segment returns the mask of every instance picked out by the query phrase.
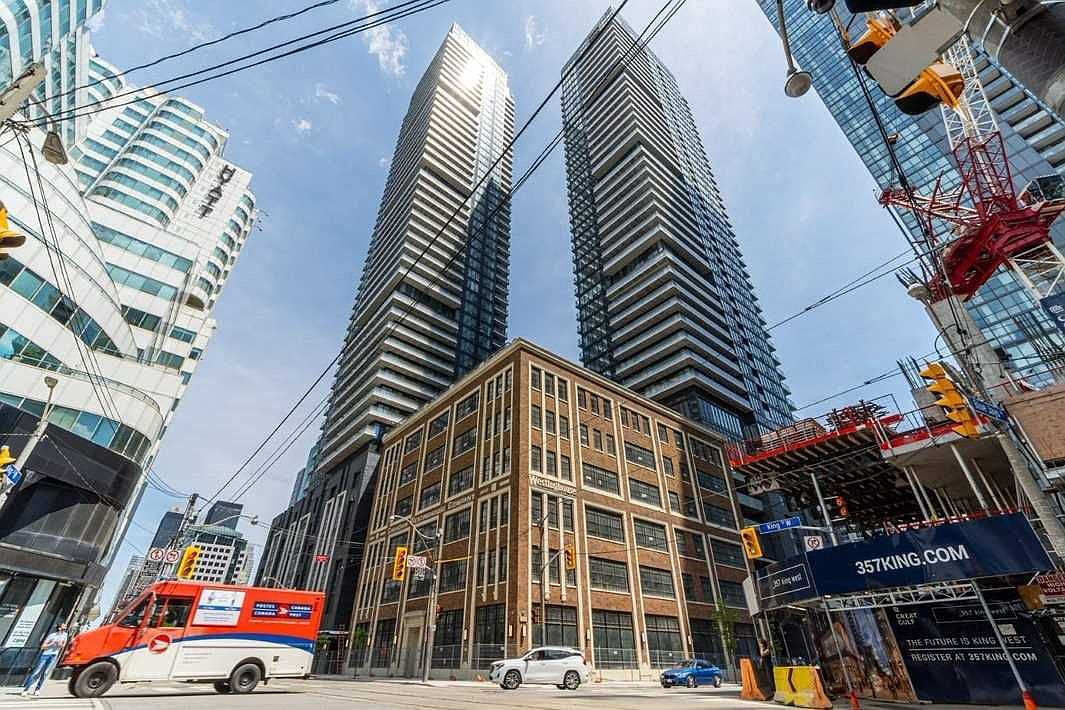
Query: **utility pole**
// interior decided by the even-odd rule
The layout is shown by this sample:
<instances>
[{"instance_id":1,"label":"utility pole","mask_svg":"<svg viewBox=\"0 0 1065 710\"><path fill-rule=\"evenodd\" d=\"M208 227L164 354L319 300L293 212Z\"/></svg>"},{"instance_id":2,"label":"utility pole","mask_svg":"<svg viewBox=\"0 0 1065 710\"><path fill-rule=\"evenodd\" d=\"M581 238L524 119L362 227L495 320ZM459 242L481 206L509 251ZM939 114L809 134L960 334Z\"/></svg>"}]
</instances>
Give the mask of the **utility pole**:
<instances>
[{"instance_id":1,"label":"utility pole","mask_svg":"<svg viewBox=\"0 0 1065 710\"><path fill-rule=\"evenodd\" d=\"M10 119L18 109L32 94L37 87L47 76L42 62L34 62L25 71L0 93L0 122Z\"/></svg>"},{"instance_id":2,"label":"utility pole","mask_svg":"<svg viewBox=\"0 0 1065 710\"><path fill-rule=\"evenodd\" d=\"M427 640L425 654L425 661L423 665L422 679L423 683L428 683L430 671L435 633L436 617L436 608L440 583L440 575L442 567L443 537L443 527L437 527L437 547L434 573L430 583L430 590L427 603Z\"/></svg>"},{"instance_id":3,"label":"utility pole","mask_svg":"<svg viewBox=\"0 0 1065 710\"><path fill-rule=\"evenodd\" d=\"M197 493L192 493L189 498L180 523L176 532L170 539L166 548L174 547L183 537L186 529L195 515L194 508L199 496ZM162 575L164 565L160 565L159 571L156 578L159 579Z\"/></svg>"},{"instance_id":4,"label":"utility pole","mask_svg":"<svg viewBox=\"0 0 1065 710\"><path fill-rule=\"evenodd\" d=\"M45 407L33 432L30 436L25 447L20 452L13 465L20 473L28 461L39 442L44 438L49 418L54 406L52 402L54 390L58 383L57 378L50 376L44 376L44 382L48 389L48 397ZM5 475L0 480L0 511L2 511L13 484L9 485Z\"/></svg>"},{"instance_id":5,"label":"utility pole","mask_svg":"<svg viewBox=\"0 0 1065 710\"><path fill-rule=\"evenodd\" d=\"M815 494L824 519L825 525L831 540L833 546L838 546L839 542L832 523L820 486L815 470L810 473Z\"/></svg>"}]
</instances>

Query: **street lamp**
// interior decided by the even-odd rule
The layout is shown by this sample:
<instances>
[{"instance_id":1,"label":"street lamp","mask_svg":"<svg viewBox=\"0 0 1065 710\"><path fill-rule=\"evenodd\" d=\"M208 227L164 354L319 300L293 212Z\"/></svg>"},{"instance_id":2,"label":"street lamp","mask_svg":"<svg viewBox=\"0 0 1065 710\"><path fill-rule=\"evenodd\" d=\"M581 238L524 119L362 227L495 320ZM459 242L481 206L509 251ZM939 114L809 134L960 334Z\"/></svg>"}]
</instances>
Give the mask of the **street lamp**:
<instances>
[{"instance_id":1,"label":"street lamp","mask_svg":"<svg viewBox=\"0 0 1065 710\"><path fill-rule=\"evenodd\" d=\"M235 518L241 519L242 518L248 520L249 524L253 526L257 526L259 519L259 515L234 514L210 523L212 525L220 525L223 523Z\"/></svg>"},{"instance_id":2,"label":"street lamp","mask_svg":"<svg viewBox=\"0 0 1065 710\"><path fill-rule=\"evenodd\" d=\"M783 0L777 0L777 7L781 38L788 67L785 85L785 93L788 97L797 98L805 94L812 85L812 77L808 72L802 71L796 67L790 47L783 4Z\"/></svg>"},{"instance_id":3,"label":"street lamp","mask_svg":"<svg viewBox=\"0 0 1065 710\"><path fill-rule=\"evenodd\" d=\"M428 683L435 632L436 601L438 594L443 542L443 529L438 527L436 533L437 550L435 564L436 568L432 575L426 610L426 623L427 631L422 673L422 683ZM392 514L389 522L404 522L412 529L417 536L430 545L434 544L432 539L420 532L417 527L409 517Z\"/></svg>"},{"instance_id":4,"label":"street lamp","mask_svg":"<svg viewBox=\"0 0 1065 710\"><path fill-rule=\"evenodd\" d=\"M26 445L22 450L13 465L16 470L21 471L24 466L29 459L37 445L44 437L50 415L54 407L52 401L55 388L58 384L58 379L50 375L46 375L43 379L45 385L48 389L47 401L41 416L33 432L29 437ZM7 476L2 476L0 480L0 510L6 502L10 489Z\"/></svg>"},{"instance_id":5,"label":"street lamp","mask_svg":"<svg viewBox=\"0 0 1065 710\"><path fill-rule=\"evenodd\" d=\"M42 153L46 161L52 164L59 165L64 165L68 163L68 157L60 137L54 126L52 126L46 135L42 148Z\"/></svg>"}]
</instances>

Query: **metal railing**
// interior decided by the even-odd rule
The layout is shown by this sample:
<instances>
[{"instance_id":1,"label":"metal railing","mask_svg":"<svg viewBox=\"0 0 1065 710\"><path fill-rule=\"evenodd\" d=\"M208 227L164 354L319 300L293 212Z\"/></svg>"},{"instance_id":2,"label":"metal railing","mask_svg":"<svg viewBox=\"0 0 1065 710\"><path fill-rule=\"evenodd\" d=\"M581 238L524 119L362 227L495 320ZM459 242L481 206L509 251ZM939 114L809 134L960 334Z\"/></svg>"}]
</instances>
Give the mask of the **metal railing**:
<instances>
[{"instance_id":1,"label":"metal railing","mask_svg":"<svg viewBox=\"0 0 1065 710\"><path fill-rule=\"evenodd\" d=\"M596 646L594 650L594 661L596 669L639 669L639 661L636 649L632 648L616 648L600 647Z\"/></svg>"},{"instance_id":2,"label":"metal railing","mask_svg":"<svg viewBox=\"0 0 1065 710\"><path fill-rule=\"evenodd\" d=\"M463 644L451 644L449 645L434 645L431 664L431 668L459 668L461 664L462 658Z\"/></svg>"}]
</instances>

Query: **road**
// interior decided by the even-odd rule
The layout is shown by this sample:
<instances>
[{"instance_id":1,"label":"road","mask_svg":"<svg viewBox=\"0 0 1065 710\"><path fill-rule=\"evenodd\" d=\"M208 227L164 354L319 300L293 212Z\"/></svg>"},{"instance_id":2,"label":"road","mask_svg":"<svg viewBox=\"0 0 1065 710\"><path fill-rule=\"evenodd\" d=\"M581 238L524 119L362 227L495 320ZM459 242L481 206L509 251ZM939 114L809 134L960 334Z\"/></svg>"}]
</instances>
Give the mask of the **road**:
<instances>
[{"instance_id":1,"label":"road","mask_svg":"<svg viewBox=\"0 0 1065 710\"><path fill-rule=\"evenodd\" d=\"M550 686L524 686L511 692L487 683L433 681L427 686L415 681L363 681L315 679L304 681L277 681L258 688L250 695L219 695L208 685L172 684L138 684L113 689L99 699L74 699L67 694L65 682L50 682L41 698L29 699L0 694L0 709L35 707L44 710L130 710L142 708L157 710L192 710L196 708L245 708L251 710L291 709L328 710L334 708L349 708L355 705L386 710L492 708L508 708L516 710L567 710L571 708L594 708L602 710L647 710L651 702L656 710L711 708L717 710L769 708L769 704L740 701L738 687L683 689L664 690L656 684L608 682L584 686L575 691L562 691Z\"/></svg>"}]
</instances>

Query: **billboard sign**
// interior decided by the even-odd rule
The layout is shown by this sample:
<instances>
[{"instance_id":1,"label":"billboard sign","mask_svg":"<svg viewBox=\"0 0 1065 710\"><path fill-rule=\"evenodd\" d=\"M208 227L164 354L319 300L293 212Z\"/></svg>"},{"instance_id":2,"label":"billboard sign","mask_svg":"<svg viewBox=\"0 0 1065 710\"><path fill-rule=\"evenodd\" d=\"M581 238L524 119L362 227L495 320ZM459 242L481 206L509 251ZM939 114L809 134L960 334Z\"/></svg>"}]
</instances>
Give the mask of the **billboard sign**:
<instances>
[{"instance_id":1,"label":"billboard sign","mask_svg":"<svg viewBox=\"0 0 1065 710\"><path fill-rule=\"evenodd\" d=\"M1053 565L1024 515L1015 513L944 525L922 528L854 543L809 552L807 556L817 591L820 595L843 594L868 590L911 586L929 583L1051 571Z\"/></svg>"}]
</instances>

